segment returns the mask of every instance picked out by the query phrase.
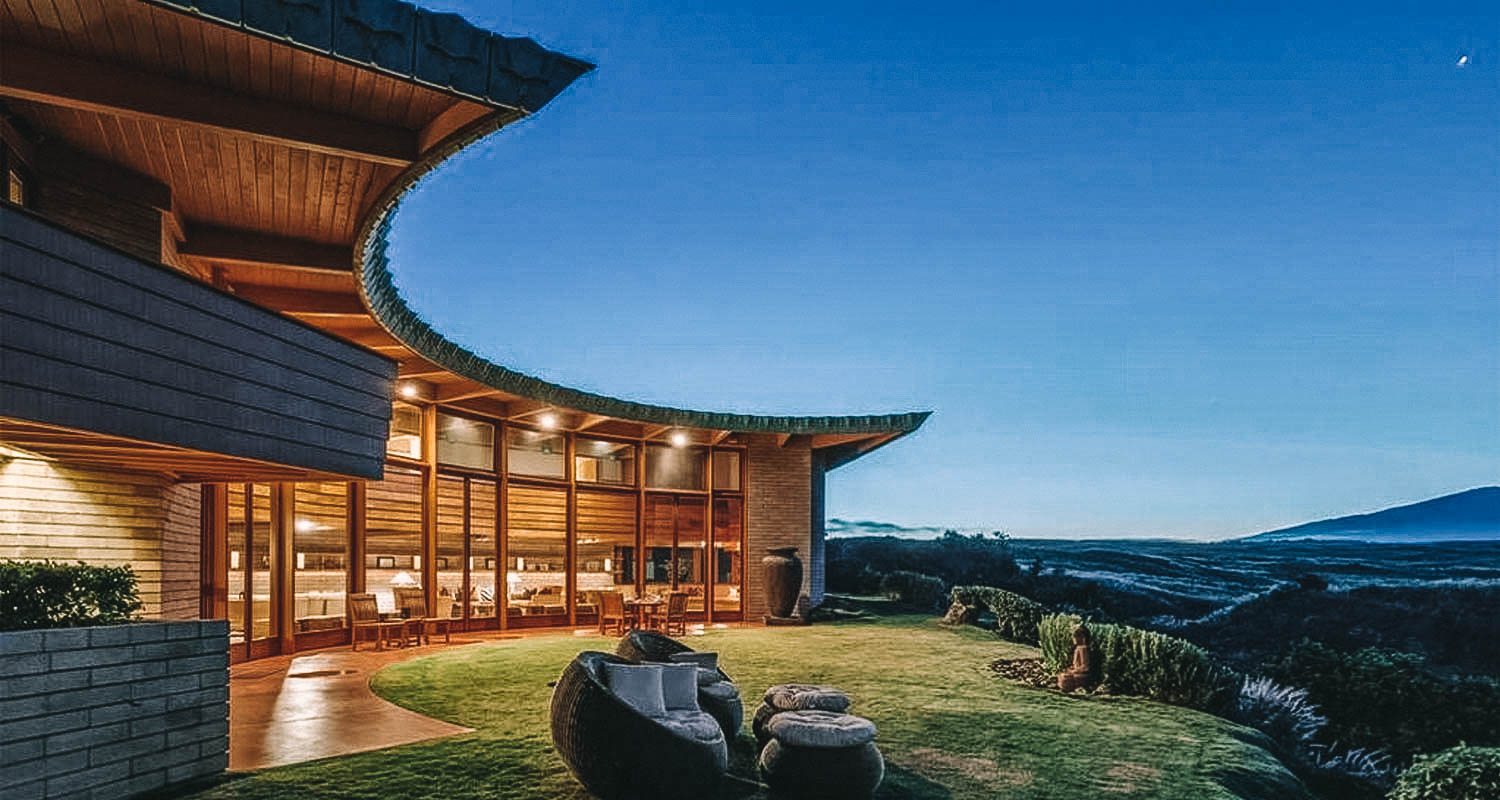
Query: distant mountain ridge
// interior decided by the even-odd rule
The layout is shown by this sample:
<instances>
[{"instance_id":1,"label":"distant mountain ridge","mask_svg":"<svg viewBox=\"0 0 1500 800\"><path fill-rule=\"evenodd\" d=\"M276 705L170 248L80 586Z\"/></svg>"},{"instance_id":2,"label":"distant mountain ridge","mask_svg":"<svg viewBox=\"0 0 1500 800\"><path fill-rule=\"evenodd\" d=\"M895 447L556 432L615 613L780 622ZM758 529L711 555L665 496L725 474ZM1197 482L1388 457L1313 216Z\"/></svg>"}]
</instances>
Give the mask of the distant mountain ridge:
<instances>
[{"instance_id":1,"label":"distant mountain ridge","mask_svg":"<svg viewBox=\"0 0 1500 800\"><path fill-rule=\"evenodd\" d=\"M1482 487L1370 513L1352 515L1312 522L1246 537L1240 541L1283 541L1321 539L1399 543L1454 541L1500 541L1500 486Z\"/></svg>"},{"instance_id":2,"label":"distant mountain ridge","mask_svg":"<svg viewBox=\"0 0 1500 800\"><path fill-rule=\"evenodd\" d=\"M1453 541L1500 541L1500 486L1488 486L1374 512L1321 520L1244 537L1233 541L1269 542L1317 539L1395 543L1423 543ZM841 538L890 536L913 539L936 538L949 529L964 534L989 533L1002 528L954 528L946 526L925 526L909 527L887 522L846 520L833 517L826 522L826 535Z\"/></svg>"}]
</instances>

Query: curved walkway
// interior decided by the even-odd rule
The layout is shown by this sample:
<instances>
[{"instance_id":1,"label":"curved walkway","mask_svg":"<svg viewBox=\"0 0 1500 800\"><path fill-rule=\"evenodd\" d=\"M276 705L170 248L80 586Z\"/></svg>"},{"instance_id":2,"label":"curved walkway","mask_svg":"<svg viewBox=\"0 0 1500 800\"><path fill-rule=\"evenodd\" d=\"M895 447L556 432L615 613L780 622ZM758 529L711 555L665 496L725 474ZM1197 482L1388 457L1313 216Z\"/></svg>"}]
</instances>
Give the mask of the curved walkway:
<instances>
[{"instance_id":1,"label":"curved walkway","mask_svg":"<svg viewBox=\"0 0 1500 800\"><path fill-rule=\"evenodd\" d=\"M436 652L443 648L501 639L497 633L472 633L456 635L451 645L437 644L374 651L372 642L356 653L345 646L241 663L231 667L230 694L230 771L246 771L395 746L473 730L418 714L379 698L370 690L369 679L387 664Z\"/></svg>"}]
</instances>

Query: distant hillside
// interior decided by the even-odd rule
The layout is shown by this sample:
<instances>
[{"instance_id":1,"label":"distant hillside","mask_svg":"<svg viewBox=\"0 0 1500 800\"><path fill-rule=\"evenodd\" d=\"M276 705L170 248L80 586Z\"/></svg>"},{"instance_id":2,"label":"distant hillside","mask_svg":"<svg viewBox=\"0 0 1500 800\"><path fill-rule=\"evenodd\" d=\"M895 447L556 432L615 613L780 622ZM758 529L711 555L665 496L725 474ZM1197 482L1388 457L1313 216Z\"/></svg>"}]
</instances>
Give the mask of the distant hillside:
<instances>
[{"instance_id":1,"label":"distant hillside","mask_svg":"<svg viewBox=\"0 0 1500 800\"><path fill-rule=\"evenodd\" d=\"M1243 541L1281 541L1315 539L1328 539L1396 543L1452 541L1500 541L1500 486L1479 488L1366 514L1354 515L1308 523L1247 537Z\"/></svg>"}]
</instances>

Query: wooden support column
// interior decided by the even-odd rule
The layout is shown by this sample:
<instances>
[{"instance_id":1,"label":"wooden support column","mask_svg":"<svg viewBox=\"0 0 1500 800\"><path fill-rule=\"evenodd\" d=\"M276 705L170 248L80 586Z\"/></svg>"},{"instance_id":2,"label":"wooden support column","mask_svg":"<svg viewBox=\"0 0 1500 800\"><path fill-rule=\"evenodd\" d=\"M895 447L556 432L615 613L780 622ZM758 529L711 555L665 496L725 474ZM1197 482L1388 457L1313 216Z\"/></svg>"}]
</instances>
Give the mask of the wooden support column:
<instances>
[{"instance_id":1,"label":"wooden support column","mask_svg":"<svg viewBox=\"0 0 1500 800\"><path fill-rule=\"evenodd\" d=\"M201 491L200 597L200 619L227 619L228 543L227 518L228 514L227 485L222 483L202 484Z\"/></svg>"},{"instance_id":2,"label":"wooden support column","mask_svg":"<svg viewBox=\"0 0 1500 800\"><path fill-rule=\"evenodd\" d=\"M638 442L633 445L635 449L635 482L637 490L636 521L635 572L634 578L637 598L644 595L644 576L646 559L645 546L645 504L646 500L644 479L645 475L645 447L643 443Z\"/></svg>"},{"instance_id":3,"label":"wooden support column","mask_svg":"<svg viewBox=\"0 0 1500 800\"><path fill-rule=\"evenodd\" d=\"M347 592L352 593L364 593L366 584L365 580L367 500L367 483L362 481L349 483L347 526L348 542Z\"/></svg>"},{"instance_id":4,"label":"wooden support column","mask_svg":"<svg viewBox=\"0 0 1500 800\"><path fill-rule=\"evenodd\" d=\"M495 529L496 533L495 592L495 606L500 631L508 629L508 605L509 601L508 576L508 515L507 511L508 497L508 425L501 420L497 425L498 455L499 472L496 489Z\"/></svg>"},{"instance_id":5,"label":"wooden support column","mask_svg":"<svg viewBox=\"0 0 1500 800\"><path fill-rule=\"evenodd\" d=\"M565 434L565 474L568 480L566 503L565 586L569 625L577 626L577 570L576 566L577 550L576 536L577 496L575 458L576 437L571 431Z\"/></svg>"},{"instance_id":6,"label":"wooden support column","mask_svg":"<svg viewBox=\"0 0 1500 800\"><path fill-rule=\"evenodd\" d=\"M436 453L437 409L435 405L423 406L422 458L425 464L422 482L421 582L429 611L436 607L436 569L437 537L436 527L437 511L437 457Z\"/></svg>"},{"instance_id":7,"label":"wooden support column","mask_svg":"<svg viewBox=\"0 0 1500 800\"><path fill-rule=\"evenodd\" d=\"M274 631L280 642L280 652L286 655L295 651L295 616L293 568L294 564L295 484L288 482L272 483L271 506L272 525L270 546L271 560L271 608Z\"/></svg>"},{"instance_id":8,"label":"wooden support column","mask_svg":"<svg viewBox=\"0 0 1500 800\"><path fill-rule=\"evenodd\" d=\"M704 618L706 623L713 622L713 601L716 578L716 562L713 537L713 523L715 506L714 483L714 450L710 446L705 453L706 482L708 493L704 518L703 547L700 552L704 555L701 567L703 571L702 582L704 594Z\"/></svg>"}]
</instances>

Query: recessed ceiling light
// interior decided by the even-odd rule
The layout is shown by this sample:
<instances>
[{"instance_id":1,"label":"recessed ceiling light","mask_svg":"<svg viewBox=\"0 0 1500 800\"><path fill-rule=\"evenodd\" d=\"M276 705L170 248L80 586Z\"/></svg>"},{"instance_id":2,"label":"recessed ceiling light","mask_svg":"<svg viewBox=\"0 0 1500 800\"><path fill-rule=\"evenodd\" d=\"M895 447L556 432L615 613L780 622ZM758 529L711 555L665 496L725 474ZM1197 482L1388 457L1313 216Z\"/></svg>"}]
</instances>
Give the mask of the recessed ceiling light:
<instances>
[{"instance_id":1,"label":"recessed ceiling light","mask_svg":"<svg viewBox=\"0 0 1500 800\"><path fill-rule=\"evenodd\" d=\"M689 438L686 432L678 430L672 432L669 436L669 441L672 446L677 447L685 447L689 442Z\"/></svg>"},{"instance_id":2,"label":"recessed ceiling light","mask_svg":"<svg viewBox=\"0 0 1500 800\"><path fill-rule=\"evenodd\" d=\"M400 390L402 396L409 399L418 397L419 391L415 384L408 383L403 385Z\"/></svg>"},{"instance_id":3,"label":"recessed ceiling light","mask_svg":"<svg viewBox=\"0 0 1500 800\"><path fill-rule=\"evenodd\" d=\"M549 412L541 414L538 418L538 423L543 429L552 430L558 426L558 417L554 414Z\"/></svg>"}]
</instances>

